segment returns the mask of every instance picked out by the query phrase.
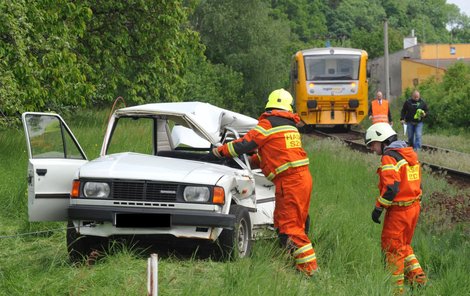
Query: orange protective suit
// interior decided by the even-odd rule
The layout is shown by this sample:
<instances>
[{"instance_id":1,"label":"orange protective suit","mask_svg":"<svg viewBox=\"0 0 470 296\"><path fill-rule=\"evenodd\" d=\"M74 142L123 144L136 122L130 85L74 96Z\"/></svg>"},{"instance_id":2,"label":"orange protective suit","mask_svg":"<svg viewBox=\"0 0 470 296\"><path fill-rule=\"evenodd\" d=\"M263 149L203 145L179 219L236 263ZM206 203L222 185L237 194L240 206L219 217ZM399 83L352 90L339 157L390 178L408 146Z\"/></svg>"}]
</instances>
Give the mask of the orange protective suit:
<instances>
[{"instance_id":1,"label":"orange protective suit","mask_svg":"<svg viewBox=\"0 0 470 296\"><path fill-rule=\"evenodd\" d=\"M309 239L305 232L305 222L307 218L310 204L310 196L313 184L308 165L309 160L301 144L301 137L295 124L300 121L299 116L288 111L272 110L264 113L258 118L258 125L243 137L217 148L219 155L226 157L235 157L239 155L257 150L258 152L251 159L253 164L260 167L262 171L268 179L272 180L276 187L275 196L276 204L274 212L274 224L281 236L287 236L286 246L292 247L297 269L309 275L313 274L317 269L317 264L315 252Z\"/></svg>"},{"instance_id":2,"label":"orange protective suit","mask_svg":"<svg viewBox=\"0 0 470 296\"><path fill-rule=\"evenodd\" d=\"M384 221L381 240L381 247L385 254L388 265L392 271L392 278L399 292L403 291L405 277L412 285L416 284L423 285L426 281L426 277L417 259L411 246L411 243L420 212L420 201L422 192L421 187L421 170L417 155L411 146L405 148L394 148L386 149L382 157L382 164L377 171L380 178L379 186L380 194L376 202L376 207L382 207L387 209ZM393 147L395 142L388 147Z\"/></svg>"}]
</instances>

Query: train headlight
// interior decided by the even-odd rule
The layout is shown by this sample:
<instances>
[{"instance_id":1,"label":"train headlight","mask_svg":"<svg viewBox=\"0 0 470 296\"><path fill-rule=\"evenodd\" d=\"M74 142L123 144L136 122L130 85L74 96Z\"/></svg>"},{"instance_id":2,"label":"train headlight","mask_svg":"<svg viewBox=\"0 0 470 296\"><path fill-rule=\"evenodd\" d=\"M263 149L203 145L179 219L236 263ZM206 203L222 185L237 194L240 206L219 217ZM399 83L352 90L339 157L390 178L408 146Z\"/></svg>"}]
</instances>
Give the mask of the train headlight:
<instances>
[{"instance_id":1,"label":"train headlight","mask_svg":"<svg viewBox=\"0 0 470 296\"><path fill-rule=\"evenodd\" d=\"M308 88L308 90L309 94L313 94L314 92L314 83L309 83Z\"/></svg>"},{"instance_id":2,"label":"train headlight","mask_svg":"<svg viewBox=\"0 0 470 296\"><path fill-rule=\"evenodd\" d=\"M356 83L354 82L352 83L351 83L350 87L351 85L351 92L355 92L356 90Z\"/></svg>"}]
</instances>

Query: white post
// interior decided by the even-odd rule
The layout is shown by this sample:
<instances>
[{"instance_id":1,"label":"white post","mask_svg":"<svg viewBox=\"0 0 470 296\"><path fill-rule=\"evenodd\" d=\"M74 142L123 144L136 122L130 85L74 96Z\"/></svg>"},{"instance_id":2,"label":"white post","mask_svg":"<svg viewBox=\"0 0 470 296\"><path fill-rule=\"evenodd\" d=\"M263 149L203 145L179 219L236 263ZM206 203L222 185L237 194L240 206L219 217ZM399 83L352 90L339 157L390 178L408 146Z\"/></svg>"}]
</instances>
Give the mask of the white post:
<instances>
[{"instance_id":1,"label":"white post","mask_svg":"<svg viewBox=\"0 0 470 296\"><path fill-rule=\"evenodd\" d=\"M151 254L151 256L148 260L148 269L147 267L148 279L147 284L148 296L157 296L158 294L158 255L156 254Z\"/></svg>"}]
</instances>

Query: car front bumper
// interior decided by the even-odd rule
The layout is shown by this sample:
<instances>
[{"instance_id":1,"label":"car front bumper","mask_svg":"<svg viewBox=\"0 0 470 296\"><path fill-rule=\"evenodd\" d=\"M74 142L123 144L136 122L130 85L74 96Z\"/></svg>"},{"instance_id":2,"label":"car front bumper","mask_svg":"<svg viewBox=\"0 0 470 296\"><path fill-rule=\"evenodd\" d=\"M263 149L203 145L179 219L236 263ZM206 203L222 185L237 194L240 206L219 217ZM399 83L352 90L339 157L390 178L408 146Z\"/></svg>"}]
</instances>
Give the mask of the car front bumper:
<instances>
[{"instance_id":1,"label":"car front bumper","mask_svg":"<svg viewBox=\"0 0 470 296\"><path fill-rule=\"evenodd\" d=\"M235 224L235 216L233 215L197 210L166 209L144 208L129 208L101 206L70 205L68 209L68 216L70 220L96 221L99 222L111 222L113 226L120 227L120 221L126 221L126 223L136 223L132 227L146 228L147 227L151 228L156 227L168 228L174 226L218 227L232 229ZM158 221L151 225L147 226L144 224L151 221ZM139 221L128 221L133 219Z\"/></svg>"}]
</instances>

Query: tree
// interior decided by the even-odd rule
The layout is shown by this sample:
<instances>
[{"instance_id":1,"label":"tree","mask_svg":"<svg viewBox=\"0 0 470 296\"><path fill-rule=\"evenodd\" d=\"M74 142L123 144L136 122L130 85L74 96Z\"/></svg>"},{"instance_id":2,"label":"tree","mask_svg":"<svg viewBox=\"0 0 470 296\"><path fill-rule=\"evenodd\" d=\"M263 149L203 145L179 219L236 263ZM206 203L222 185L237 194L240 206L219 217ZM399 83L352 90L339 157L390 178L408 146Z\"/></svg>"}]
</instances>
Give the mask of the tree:
<instances>
[{"instance_id":1,"label":"tree","mask_svg":"<svg viewBox=\"0 0 470 296\"><path fill-rule=\"evenodd\" d=\"M275 1L271 1L271 6L274 10L275 17L282 19L286 15L290 25L292 32L298 36L299 40L305 43L311 43L315 41L321 40L321 44L323 44L328 32L326 25L326 19L323 10L325 9L325 5L323 1L315 0L277 0Z\"/></svg>"},{"instance_id":2,"label":"tree","mask_svg":"<svg viewBox=\"0 0 470 296\"><path fill-rule=\"evenodd\" d=\"M448 68L441 83L432 78L423 83L419 87L422 95L425 99L430 109L429 124L434 127L453 129L458 128L466 128L470 119L470 113L467 111L470 110L470 86L468 82L470 79L470 66L462 62L457 62Z\"/></svg>"},{"instance_id":3,"label":"tree","mask_svg":"<svg viewBox=\"0 0 470 296\"><path fill-rule=\"evenodd\" d=\"M408 23L401 24L401 26L405 32L410 32L413 28L416 32L420 43L438 43L449 42L450 35L447 26L457 14L455 5L447 4L445 0L424 0L422 1L410 1L407 6Z\"/></svg>"},{"instance_id":4,"label":"tree","mask_svg":"<svg viewBox=\"0 0 470 296\"><path fill-rule=\"evenodd\" d=\"M183 83L178 91L178 96L183 101L198 101L211 103L215 105L239 112L244 113L245 92L243 88L243 75L240 73L223 64L212 64L203 56L199 57L195 57L189 64L186 73L183 77Z\"/></svg>"},{"instance_id":5,"label":"tree","mask_svg":"<svg viewBox=\"0 0 470 296\"><path fill-rule=\"evenodd\" d=\"M383 27L378 27L373 31L369 32L363 31L365 30L353 29L351 37L351 43L352 47L357 48L363 49L367 51L370 59L376 58L384 55L384 34ZM398 30L388 27L388 38L389 52L395 52L402 49L403 36Z\"/></svg>"},{"instance_id":6,"label":"tree","mask_svg":"<svg viewBox=\"0 0 470 296\"><path fill-rule=\"evenodd\" d=\"M0 6L0 110L5 116L16 115L24 111L42 110L67 105L84 105L88 96L94 91L94 86L87 79L85 74L89 69L85 58L76 52L77 36L83 36L86 27L86 23L91 17L91 12L84 4L65 1L1 1Z\"/></svg>"},{"instance_id":7,"label":"tree","mask_svg":"<svg viewBox=\"0 0 470 296\"><path fill-rule=\"evenodd\" d=\"M465 15L460 15L460 14L454 18L450 19L449 22L448 26L450 31L450 42L453 43L465 43L469 42L470 38L470 17L469 17Z\"/></svg>"},{"instance_id":8,"label":"tree","mask_svg":"<svg viewBox=\"0 0 470 296\"><path fill-rule=\"evenodd\" d=\"M81 41L80 52L87 57L92 71L88 72L89 77L98 88L93 100L102 101L109 101L120 95L124 97L131 103L139 103L157 101L178 101L176 94L182 83L182 77L192 55L201 54L203 49L199 43L198 34L187 26L187 11L181 1L149 0L136 0L122 1L104 0L96 1L90 0L86 2L93 12L93 16Z\"/></svg>"},{"instance_id":9,"label":"tree","mask_svg":"<svg viewBox=\"0 0 470 296\"><path fill-rule=\"evenodd\" d=\"M331 31L333 31L336 38L342 40L351 38L354 29L358 29L365 32L371 32L382 26L385 16L385 12L382 6L378 2L377 0L372 1L362 0L345 0L340 2L340 3L333 13L329 20L328 26Z\"/></svg>"},{"instance_id":10,"label":"tree","mask_svg":"<svg viewBox=\"0 0 470 296\"><path fill-rule=\"evenodd\" d=\"M198 34L189 28L187 18L188 12L181 1L147 0L111 1L74 1L60 0L51 2L46 0L34 1L0 1L0 111L2 116L11 116L26 111L54 110L74 106L84 106L90 103L109 102L121 94L129 104L156 101L171 101L178 100L177 94L183 83L182 78L191 59L195 56L202 56L203 48L200 43Z\"/></svg>"},{"instance_id":11,"label":"tree","mask_svg":"<svg viewBox=\"0 0 470 296\"><path fill-rule=\"evenodd\" d=\"M206 55L213 64L225 64L234 70L243 74L245 95L245 113L256 114L261 110L270 91L287 85L291 52L288 47L291 36L288 22L284 19L274 19L270 16L273 11L266 3L258 0L244 0L240 1L224 0L209 0L201 2L192 19L192 23L201 35L201 40L207 46Z\"/></svg>"}]
</instances>

